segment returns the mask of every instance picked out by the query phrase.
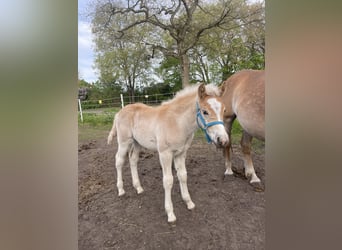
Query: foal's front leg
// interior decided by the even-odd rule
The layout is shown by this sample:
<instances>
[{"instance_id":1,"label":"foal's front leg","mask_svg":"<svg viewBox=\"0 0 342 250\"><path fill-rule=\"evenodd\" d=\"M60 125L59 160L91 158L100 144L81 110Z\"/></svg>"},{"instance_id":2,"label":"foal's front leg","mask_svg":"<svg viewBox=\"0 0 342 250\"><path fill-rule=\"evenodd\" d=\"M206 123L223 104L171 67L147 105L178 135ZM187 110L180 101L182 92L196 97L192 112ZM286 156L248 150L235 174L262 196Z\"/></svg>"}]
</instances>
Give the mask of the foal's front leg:
<instances>
[{"instance_id":1,"label":"foal's front leg","mask_svg":"<svg viewBox=\"0 0 342 250\"><path fill-rule=\"evenodd\" d=\"M163 177L163 185L165 193L165 210L167 214L168 218L168 222L174 222L176 221L176 217L174 214L173 210L173 206L171 198L171 191L173 184L172 166L172 162L173 154L170 152L166 151L166 152L159 153L160 161L162 167Z\"/></svg>"},{"instance_id":2,"label":"foal's front leg","mask_svg":"<svg viewBox=\"0 0 342 250\"><path fill-rule=\"evenodd\" d=\"M188 190L187 183L187 173L186 169L185 164L186 153L182 153L181 155L175 156L174 161L175 167L177 171L177 175L179 180L182 198L186 204L188 209L190 210L194 208L196 206L195 205L192 201Z\"/></svg>"}]
</instances>

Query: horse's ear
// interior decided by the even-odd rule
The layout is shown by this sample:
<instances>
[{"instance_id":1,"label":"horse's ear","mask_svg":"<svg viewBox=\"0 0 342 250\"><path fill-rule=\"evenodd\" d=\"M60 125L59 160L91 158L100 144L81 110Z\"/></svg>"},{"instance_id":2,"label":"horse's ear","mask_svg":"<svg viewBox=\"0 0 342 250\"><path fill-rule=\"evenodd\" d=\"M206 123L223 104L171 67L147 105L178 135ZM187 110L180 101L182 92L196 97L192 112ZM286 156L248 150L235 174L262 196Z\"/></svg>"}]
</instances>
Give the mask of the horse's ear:
<instances>
[{"instance_id":1,"label":"horse's ear","mask_svg":"<svg viewBox=\"0 0 342 250\"><path fill-rule=\"evenodd\" d=\"M198 91L198 95L200 99L202 99L207 95L206 93L205 84L203 83L199 86Z\"/></svg>"}]
</instances>

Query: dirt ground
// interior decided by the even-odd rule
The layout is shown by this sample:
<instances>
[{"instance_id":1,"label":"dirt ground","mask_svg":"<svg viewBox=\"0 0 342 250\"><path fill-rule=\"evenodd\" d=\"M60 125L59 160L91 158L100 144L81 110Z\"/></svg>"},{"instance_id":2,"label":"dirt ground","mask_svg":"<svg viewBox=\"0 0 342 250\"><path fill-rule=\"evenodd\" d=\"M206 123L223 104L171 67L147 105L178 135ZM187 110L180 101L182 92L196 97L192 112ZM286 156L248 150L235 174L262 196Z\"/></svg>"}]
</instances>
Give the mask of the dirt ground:
<instances>
[{"instance_id":1,"label":"dirt ground","mask_svg":"<svg viewBox=\"0 0 342 250\"><path fill-rule=\"evenodd\" d=\"M105 138L99 140L87 141L79 144L79 249L134 249L234 249L248 250L253 249L265 249L265 193L252 187L247 180L237 176L223 178L224 168L224 162L221 150L217 150L213 145L209 145L199 139L195 139L188 152L186 163L188 175L188 186L191 197L196 206L194 210L189 211L181 198L179 185L175 172L172 193L172 200L177 221L174 225L167 224L167 218L164 208L164 193L162 181L162 174L157 153L146 151L141 153L138 165L140 178L144 193L138 195L132 185L129 167L124 168L123 173L124 185L126 194L119 198L117 194L116 183L115 156L117 145L107 146ZM253 154L254 166L264 188L265 181L265 162L264 149L261 154ZM241 171L243 164L239 146L234 146L233 159L233 165Z\"/></svg>"}]
</instances>

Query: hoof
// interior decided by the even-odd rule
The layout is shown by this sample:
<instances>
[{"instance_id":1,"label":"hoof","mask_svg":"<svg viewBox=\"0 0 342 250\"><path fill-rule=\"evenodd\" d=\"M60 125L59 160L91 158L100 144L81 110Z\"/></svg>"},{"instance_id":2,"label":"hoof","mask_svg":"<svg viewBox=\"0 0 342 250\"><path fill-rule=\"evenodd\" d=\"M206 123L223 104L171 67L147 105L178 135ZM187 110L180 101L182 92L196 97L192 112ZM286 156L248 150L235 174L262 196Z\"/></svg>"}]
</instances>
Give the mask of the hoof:
<instances>
[{"instance_id":1,"label":"hoof","mask_svg":"<svg viewBox=\"0 0 342 250\"><path fill-rule=\"evenodd\" d=\"M249 175L246 174L246 175L247 179L251 179L250 180L251 185L253 183L260 183L261 182L259 178L257 177L255 173L251 174L247 174Z\"/></svg>"},{"instance_id":2,"label":"hoof","mask_svg":"<svg viewBox=\"0 0 342 250\"><path fill-rule=\"evenodd\" d=\"M137 194L140 194L144 192L144 189L142 187L138 187L137 190Z\"/></svg>"},{"instance_id":3,"label":"hoof","mask_svg":"<svg viewBox=\"0 0 342 250\"><path fill-rule=\"evenodd\" d=\"M123 190L119 190L118 193L119 198L120 197L124 195L125 193L125 191Z\"/></svg>"},{"instance_id":4,"label":"hoof","mask_svg":"<svg viewBox=\"0 0 342 250\"><path fill-rule=\"evenodd\" d=\"M168 216L168 223L170 223L171 224L176 222L176 218L175 215L172 215Z\"/></svg>"},{"instance_id":5,"label":"hoof","mask_svg":"<svg viewBox=\"0 0 342 250\"><path fill-rule=\"evenodd\" d=\"M225 173L224 174L225 176L229 175L227 176L233 175L233 171L230 169L226 169Z\"/></svg>"},{"instance_id":6,"label":"hoof","mask_svg":"<svg viewBox=\"0 0 342 250\"><path fill-rule=\"evenodd\" d=\"M195 208L195 204L194 203L190 201L187 205L187 209L190 210L194 209Z\"/></svg>"}]
</instances>

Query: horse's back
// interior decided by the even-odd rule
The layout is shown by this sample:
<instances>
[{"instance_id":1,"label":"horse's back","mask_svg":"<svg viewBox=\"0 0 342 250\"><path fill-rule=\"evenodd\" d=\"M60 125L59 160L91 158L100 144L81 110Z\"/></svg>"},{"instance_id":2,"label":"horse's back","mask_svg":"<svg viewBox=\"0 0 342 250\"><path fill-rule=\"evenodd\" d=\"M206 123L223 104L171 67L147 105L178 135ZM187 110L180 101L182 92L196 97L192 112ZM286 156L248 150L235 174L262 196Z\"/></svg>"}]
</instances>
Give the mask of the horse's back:
<instances>
[{"instance_id":1,"label":"horse's back","mask_svg":"<svg viewBox=\"0 0 342 250\"><path fill-rule=\"evenodd\" d=\"M265 137L265 128L264 124L265 120L265 71L261 70L244 70L234 74L224 82L224 86L225 90L222 97L224 101L227 110L233 114L234 113L244 130L251 135L263 140Z\"/></svg>"}]
</instances>

